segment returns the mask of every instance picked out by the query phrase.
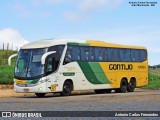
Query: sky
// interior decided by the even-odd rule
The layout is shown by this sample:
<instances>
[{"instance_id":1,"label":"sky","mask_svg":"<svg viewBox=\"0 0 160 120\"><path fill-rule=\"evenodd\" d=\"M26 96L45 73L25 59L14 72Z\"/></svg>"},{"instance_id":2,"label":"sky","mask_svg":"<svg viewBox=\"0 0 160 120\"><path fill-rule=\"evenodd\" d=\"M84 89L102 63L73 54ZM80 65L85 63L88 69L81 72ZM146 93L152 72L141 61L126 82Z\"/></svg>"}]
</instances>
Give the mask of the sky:
<instances>
[{"instance_id":1,"label":"sky","mask_svg":"<svg viewBox=\"0 0 160 120\"><path fill-rule=\"evenodd\" d=\"M0 47L4 43L10 42L13 46L21 46L29 42L32 42L44 39L50 39L52 38L57 39L62 38L98 40L115 43L130 45L134 45L145 46L148 50L148 57L150 65L155 65L160 64L160 49L159 51L160 45L160 0L0 0ZM158 2L153 6L131 6L131 2Z\"/></svg>"}]
</instances>

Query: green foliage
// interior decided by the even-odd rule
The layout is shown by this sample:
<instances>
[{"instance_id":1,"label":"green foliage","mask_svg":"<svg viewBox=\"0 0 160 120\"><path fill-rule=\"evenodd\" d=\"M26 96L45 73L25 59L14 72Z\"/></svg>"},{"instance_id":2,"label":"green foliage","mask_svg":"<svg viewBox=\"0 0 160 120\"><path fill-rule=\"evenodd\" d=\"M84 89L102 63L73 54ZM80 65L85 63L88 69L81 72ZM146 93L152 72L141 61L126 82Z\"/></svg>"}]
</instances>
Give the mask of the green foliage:
<instances>
[{"instance_id":1,"label":"green foliage","mask_svg":"<svg viewBox=\"0 0 160 120\"><path fill-rule=\"evenodd\" d=\"M14 69L14 66L16 59L17 58L13 58L12 60L12 64L11 62L12 66L8 66L8 59L10 55L17 53L17 51L6 50L2 51L4 50L0 50L0 84L13 84Z\"/></svg>"},{"instance_id":2,"label":"green foliage","mask_svg":"<svg viewBox=\"0 0 160 120\"><path fill-rule=\"evenodd\" d=\"M8 63L8 59L10 55L17 53L17 51L7 50L2 51L4 50L0 50L0 65L7 65ZM16 59L17 58L13 58L12 63L13 65L15 63Z\"/></svg>"},{"instance_id":3,"label":"green foliage","mask_svg":"<svg viewBox=\"0 0 160 120\"><path fill-rule=\"evenodd\" d=\"M149 78L148 84L149 85L142 88L147 89L160 89L160 69L158 68L156 69L150 69L149 72L149 76L148 80Z\"/></svg>"},{"instance_id":4,"label":"green foliage","mask_svg":"<svg viewBox=\"0 0 160 120\"><path fill-rule=\"evenodd\" d=\"M149 69L149 73L157 76L160 76L160 68L155 68L157 69Z\"/></svg>"},{"instance_id":5,"label":"green foliage","mask_svg":"<svg viewBox=\"0 0 160 120\"><path fill-rule=\"evenodd\" d=\"M3 65L3 67L1 64L0 69L0 84L13 84L14 68L14 66Z\"/></svg>"}]
</instances>

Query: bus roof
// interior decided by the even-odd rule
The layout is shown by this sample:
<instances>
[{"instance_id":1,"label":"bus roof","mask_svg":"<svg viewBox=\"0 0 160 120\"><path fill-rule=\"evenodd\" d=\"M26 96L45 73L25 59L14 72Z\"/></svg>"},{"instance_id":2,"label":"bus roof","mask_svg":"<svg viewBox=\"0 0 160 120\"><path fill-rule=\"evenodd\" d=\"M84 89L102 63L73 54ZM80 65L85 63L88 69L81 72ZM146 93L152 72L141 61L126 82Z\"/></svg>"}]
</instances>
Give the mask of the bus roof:
<instances>
[{"instance_id":1,"label":"bus roof","mask_svg":"<svg viewBox=\"0 0 160 120\"><path fill-rule=\"evenodd\" d=\"M69 42L79 42L81 41L79 40L64 39L49 39L47 40L42 40L34 42L29 43L23 46L21 49L31 49L40 48L44 48L57 45L65 45ZM82 43L85 43L85 41L80 42Z\"/></svg>"},{"instance_id":2,"label":"bus roof","mask_svg":"<svg viewBox=\"0 0 160 120\"><path fill-rule=\"evenodd\" d=\"M69 44L73 45L90 46L108 47L119 48L127 48L142 49L146 49L145 47L141 46L133 46L118 44L111 43L103 41L92 40L88 40L72 39L52 39L48 40L43 40L30 43L27 44L22 47L21 49L33 49L40 48L44 48L56 45L64 45Z\"/></svg>"},{"instance_id":3,"label":"bus roof","mask_svg":"<svg viewBox=\"0 0 160 120\"><path fill-rule=\"evenodd\" d=\"M121 48L128 48L141 49L147 49L145 47L141 46L135 46L129 45L117 44L103 41L97 41L93 40L95 41L91 40L87 40L86 42L91 46L95 46L106 47Z\"/></svg>"}]
</instances>

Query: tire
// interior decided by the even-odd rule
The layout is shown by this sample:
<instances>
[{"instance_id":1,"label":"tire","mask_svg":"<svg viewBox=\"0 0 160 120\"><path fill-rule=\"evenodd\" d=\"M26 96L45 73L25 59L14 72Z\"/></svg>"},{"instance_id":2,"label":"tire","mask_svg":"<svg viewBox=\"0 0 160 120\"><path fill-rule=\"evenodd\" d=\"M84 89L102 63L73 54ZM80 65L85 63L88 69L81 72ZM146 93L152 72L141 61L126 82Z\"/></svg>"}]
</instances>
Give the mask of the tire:
<instances>
[{"instance_id":1,"label":"tire","mask_svg":"<svg viewBox=\"0 0 160 120\"><path fill-rule=\"evenodd\" d=\"M73 85L72 86L71 82L67 81L65 81L63 86L63 90L60 94L62 95L60 96L67 96L71 95L71 93Z\"/></svg>"},{"instance_id":2,"label":"tire","mask_svg":"<svg viewBox=\"0 0 160 120\"><path fill-rule=\"evenodd\" d=\"M46 93L36 93L34 94L38 97L44 97Z\"/></svg>"},{"instance_id":3,"label":"tire","mask_svg":"<svg viewBox=\"0 0 160 120\"><path fill-rule=\"evenodd\" d=\"M99 90L94 90L96 94L97 94L110 93L111 93L112 89L103 89Z\"/></svg>"},{"instance_id":4,"label":"tire","mask_svg":"<svg viewBox=\"0 0 160 120\"><path fill-rule=\"evenodd\" d=\"M129 92L134 92L134 90L136 87L136 83L135 79L131 79L128 85L127 90Z\"/></svg>"},{"instance_id":5,"label":"tire","mask_svg":"<svg viewBox=\"0 0 160 120\"><path fill-rule=\"evenodd\" d=\"M126 79L122 79L120 84L120 88L116 89L115 88L115 92L120 93L124 93L128 90L127 89L128 84Z\"/></svg>"}]
</instances>

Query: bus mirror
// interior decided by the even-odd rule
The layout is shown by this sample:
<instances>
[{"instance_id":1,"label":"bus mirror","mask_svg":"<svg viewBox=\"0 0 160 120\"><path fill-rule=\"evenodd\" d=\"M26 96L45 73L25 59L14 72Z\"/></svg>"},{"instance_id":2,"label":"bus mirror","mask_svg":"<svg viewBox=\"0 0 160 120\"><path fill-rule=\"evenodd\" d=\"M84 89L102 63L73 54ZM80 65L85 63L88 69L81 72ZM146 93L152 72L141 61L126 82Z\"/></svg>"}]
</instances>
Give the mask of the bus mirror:
<instances>
[{"instance_id":1,"label":"bus mirror","mask_svg":"<svg viewBox=\"0 0 160 120\"><path fill-rule=\"evenodd\" d=\"M56 51L52 51L48 52L44 54L43 55L41 58L41 64L44 65L45 63L46 57L54 53L56 53Z\"/></svg>"},{"instance_id":2,"label":"bus mirror","mask_svg":"<svg viewBox=\"0 0 160 120\"><path fill-rule=\"evenodd\" d=\"M11 59L16 56L18 55L16 54L11 55L8 59L8 65L11 66Z\"/></svg>"}]
</instances>

